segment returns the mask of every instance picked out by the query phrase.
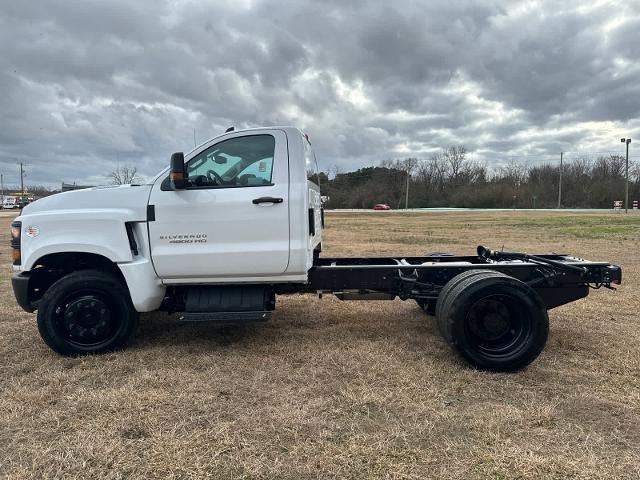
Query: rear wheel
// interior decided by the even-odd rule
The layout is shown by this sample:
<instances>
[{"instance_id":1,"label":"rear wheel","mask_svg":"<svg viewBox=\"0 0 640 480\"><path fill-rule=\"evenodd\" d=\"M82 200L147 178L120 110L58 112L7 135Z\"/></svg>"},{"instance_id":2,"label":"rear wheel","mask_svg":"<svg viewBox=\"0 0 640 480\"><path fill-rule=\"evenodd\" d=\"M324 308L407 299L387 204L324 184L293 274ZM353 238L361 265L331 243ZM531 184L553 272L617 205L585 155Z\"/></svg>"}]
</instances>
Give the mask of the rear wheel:
<instances>
[{"instance_id":1,"label":"rear wheel","mask_svg":"<svg viewBox=\"0 0 640 480\"><path fill-rule=\"evenodd\" d=\"M526 367L542 352L548 336L548 319L546 307L540 297L532 288L515 278L504 275L475 275L467 278L460 282L449 292L447 300L439 313L438 323L444 330L443 334L445 338L463 358L476 367L496 371L513 371Z\"/></svg>"},{"instance_id":2,"label":"rear wheel","mask_svg":"<svg viewBox=\"0 0 640 480\"><path fill-rule=\"evenodd\" d=\"M125 285L112 275L96 270L83 270L69 274L56 282L48 289L40 302L37 315L39 332L47 345L61 355L77 355L106 352L123 347L132 337L137 325L138 314L132 305L128 291Z\"/></svg>"},{"instance_id":3,"label":"rear wheel","mask_svg":"<svg viewBox=\"0 0 640 480\"><path fill-rule=\"evenodd\" d=\"M465 271L452 278L449 282L446 283L439 294L435 308L435 315L437 319L438 327L441 334L449 341L451 340L447 336L447 331L441 323L442 316L440 313L441 311L447 303L453 289L466 279L478 276L484 276L488 277L493 276L504 276L502 273L491 270L476 269Z\"/></svg>"}]
</instances>

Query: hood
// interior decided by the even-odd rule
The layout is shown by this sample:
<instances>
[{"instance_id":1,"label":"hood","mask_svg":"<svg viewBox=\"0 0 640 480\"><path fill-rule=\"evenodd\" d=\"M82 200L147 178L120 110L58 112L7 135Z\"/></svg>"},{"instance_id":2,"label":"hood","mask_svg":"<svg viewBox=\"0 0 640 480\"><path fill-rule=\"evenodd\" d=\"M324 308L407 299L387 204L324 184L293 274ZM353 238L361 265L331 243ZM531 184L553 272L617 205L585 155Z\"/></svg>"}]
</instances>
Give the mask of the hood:
<instances>
[{"instance_id":1,"label":"hood","mask_svg":"<svg viewBox=\"0 0 640 480\"><path fill-rule=\"evenodd\" d=\"M62 212L60 211L70 212L80 210L127 210L130 216L143 220L146 219L146 209L152 185L123 185L119 186L96 187L59 193L37 200L24 207L20 216L45 213L51 211Z\"/></svg>"}]
</instances>

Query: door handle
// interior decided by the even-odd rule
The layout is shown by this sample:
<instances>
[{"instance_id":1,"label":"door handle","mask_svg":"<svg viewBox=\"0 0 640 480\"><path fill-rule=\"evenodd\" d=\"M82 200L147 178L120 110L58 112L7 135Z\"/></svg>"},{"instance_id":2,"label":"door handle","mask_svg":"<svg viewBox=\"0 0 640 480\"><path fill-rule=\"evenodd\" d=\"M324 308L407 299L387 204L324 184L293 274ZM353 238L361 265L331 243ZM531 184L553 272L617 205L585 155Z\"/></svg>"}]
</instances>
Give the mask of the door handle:
<instances>
[{"instance_id":1,"label":"door handle","mask_svg":"<svg viewBox=\"0 0 640 480\"><path fill-rule=\"evenodd\" d=\"M283 202L283 198L271 197L261 197L259 198L253 199L252 202L253 204L270 203L278 204Z\"/></svg>"}]
</instances>

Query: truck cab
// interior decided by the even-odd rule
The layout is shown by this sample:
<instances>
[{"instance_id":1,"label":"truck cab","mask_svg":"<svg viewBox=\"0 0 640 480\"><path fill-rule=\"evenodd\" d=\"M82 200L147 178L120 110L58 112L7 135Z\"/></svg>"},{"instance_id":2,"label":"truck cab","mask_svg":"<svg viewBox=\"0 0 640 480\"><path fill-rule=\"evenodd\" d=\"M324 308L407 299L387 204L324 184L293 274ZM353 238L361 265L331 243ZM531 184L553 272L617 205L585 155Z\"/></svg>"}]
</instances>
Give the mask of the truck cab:
<instances>
[{"instance_id":1,"label":"truck cab","mask_svg":"<svg viewBox=\"0 0 640 480\"><path fill-rule=\"evenodd\" d=\"M258 306L252 299L250 308L262 312L273 304L273 286L277 284L305 283L322 242L322 219L317 162L308 137L295 127L268 127L227 132L204 143L185 155L179 153L173 156L182 159L182 181L173 182L171 167L166 168L145 184L94 188L62 193L39 200L27 206L12 225L13 267L13 285L18 302L26 311L41 311L52 285L73 272L82 282L82 272L99 273L120 281L135 312L147 312L161 308L182 310L197 297L206 303L223 291L222 302L231 302L230 307L245 312L248 306L228 299L255 296L267 300ZM205 288L225 285L225 289ZM81 304L87 315L92 313Z\"/></svg>"},{"instance_id":2,"label":"truck cab","mask_svg":"<svg viewBox=\"0 0 640 480\"><path fill-rule=\"evenodd\" d=\"M315 157L306 136L296 129L257 129L230 133L206 143L188 155L184 164L184 186L172 186L168 173L164 171L154 182L147 202L155 220L147 222L151 257L157 275L166 284L212 283L306 281L306 273L313 263L313 251L321 242L320 206Z\"/></svg>"}]
</instances>

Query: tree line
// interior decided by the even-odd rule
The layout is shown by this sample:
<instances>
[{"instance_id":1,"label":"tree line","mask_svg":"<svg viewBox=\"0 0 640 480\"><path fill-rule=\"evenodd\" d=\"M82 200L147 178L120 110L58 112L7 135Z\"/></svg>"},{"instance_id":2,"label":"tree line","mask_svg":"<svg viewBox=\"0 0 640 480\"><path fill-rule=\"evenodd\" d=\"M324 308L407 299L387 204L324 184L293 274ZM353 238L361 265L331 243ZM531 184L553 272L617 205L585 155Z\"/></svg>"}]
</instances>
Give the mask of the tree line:
<instances>
[{"instance_id":1,"label":"tree line","mask_svg":"<svg viewBox=\"0 0 640 480\"><path fill-rule=\"evenodd\" d=\"M324 206L328 208L357 208L368 209L379 203L385 203L394 208L458 207L479 208L554 208L558 206L558 194L561 169L558 163L546 163L530 166L511 160L497 167L492 168L483 163L469 159L465 147L461 145L448 147L426 159L410 158L383 161L379 166L366 167L350 172L342 172L335 168L333 172L319 172L322 195L328 199ZM615 200L624 200L625 178L625 158L619 155L573 158L562 166L562 208L611 208ZM125 165L106 175L111 184L123 184L141 181L136 168ZM640 165L630 161L629 172L629 202L640 199ZM48 195L57 191L41 185L29 185L24 189L38 197ZM5 185L5 193L19 191L19 187Z\"/></svg>"},{"instance_id":2,"label":"tree line","mask_svg":"<svg viewBox=\"0 0 640 480\"><path fill-rule=\"evenodd\" d=\"M618 155L601 156L596 158L575 158L563 164L562 173L559 164L546 163L533 166L527 166L512 160L498 167L490 168L485 164L468 159L465 146L452 146L426 159L410 158L385 161L379 166L367 167L351 172L322 173L320 177L322 194L328 198L326 208L370 208L379 203L385 203L394 208L405 208L408 182L408 208L443 207L495 208L554 208L558 206L558 194L561 172L562 176L562 208L612 208L614 200L624 200L625 178L625 158ZM629 202L640 199L640 167L630 163L629 177Z\"/></svg>"}]
</instances>

